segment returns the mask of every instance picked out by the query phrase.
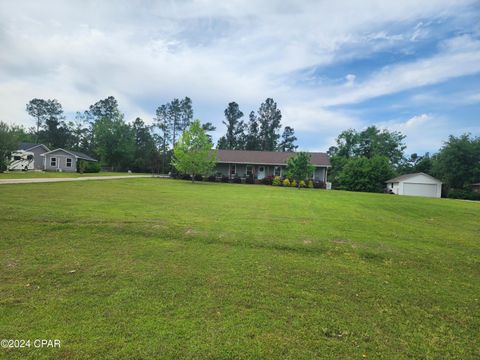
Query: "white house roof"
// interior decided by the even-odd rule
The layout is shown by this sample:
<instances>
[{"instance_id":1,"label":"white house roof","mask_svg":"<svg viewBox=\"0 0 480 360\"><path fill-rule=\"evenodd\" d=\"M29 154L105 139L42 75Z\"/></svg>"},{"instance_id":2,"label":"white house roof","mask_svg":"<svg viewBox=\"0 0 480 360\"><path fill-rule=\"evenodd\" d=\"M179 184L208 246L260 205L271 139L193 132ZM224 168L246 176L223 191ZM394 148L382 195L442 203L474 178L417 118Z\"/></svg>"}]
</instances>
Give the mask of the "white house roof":
<instances>
[{"instance_id":1,"label":"white house roof","mask_svg":"<svg viewBox=\"0 0 480 360\"><path fill-rule=\"evenodd\" d=\"M384 183L396 183L405 181L409 179L420 175L425 176L431 179L436 182L441 183L441 181L425 173L421 172L418 173L406 174L384 181L386 182Z\"/></svg>"}]
</instances>

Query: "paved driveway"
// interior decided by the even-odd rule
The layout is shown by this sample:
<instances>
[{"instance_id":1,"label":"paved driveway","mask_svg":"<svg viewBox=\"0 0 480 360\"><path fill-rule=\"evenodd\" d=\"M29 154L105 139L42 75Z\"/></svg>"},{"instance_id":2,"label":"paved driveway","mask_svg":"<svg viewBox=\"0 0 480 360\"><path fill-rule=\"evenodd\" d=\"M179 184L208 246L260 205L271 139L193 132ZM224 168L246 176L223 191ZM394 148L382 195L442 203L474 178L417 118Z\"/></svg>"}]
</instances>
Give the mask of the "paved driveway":
<instances>
[{"instance_id":1,"label":"paved driveway","mask_svg":"<svg viewBox=\"0 0 480 360\"><path fill-rule=\"evenodd\" d=\"M77 178L40 178L18 179L0 179L0 185L5 184L15 184L34 183L38 183L61 182L74 181L97 180L103 180L122 179L139 178L143 178L152 177L152 175L126 175L122 176L92 176Z\"/></svg>"}]
</instances>

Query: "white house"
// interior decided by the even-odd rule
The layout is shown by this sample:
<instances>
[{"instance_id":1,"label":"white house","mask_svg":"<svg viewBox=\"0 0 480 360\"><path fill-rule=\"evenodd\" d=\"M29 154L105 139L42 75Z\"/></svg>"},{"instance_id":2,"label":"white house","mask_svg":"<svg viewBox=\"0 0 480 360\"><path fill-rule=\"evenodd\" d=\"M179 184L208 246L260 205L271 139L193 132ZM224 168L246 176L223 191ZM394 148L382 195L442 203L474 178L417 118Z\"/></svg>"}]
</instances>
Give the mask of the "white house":
<instances>
[{"instance_id":1,"label":"white house","mask_svg":"<svg viewBox=\"0 0 480 360\"><path fill-rule=\"evenodd\" d=\"M406 174L386 181L388 190L394 194L415 196L434 197L439 198L441 197L442 183L441 181L425 173L416 173L412 174Z\"/></svg>"}]
</instances>

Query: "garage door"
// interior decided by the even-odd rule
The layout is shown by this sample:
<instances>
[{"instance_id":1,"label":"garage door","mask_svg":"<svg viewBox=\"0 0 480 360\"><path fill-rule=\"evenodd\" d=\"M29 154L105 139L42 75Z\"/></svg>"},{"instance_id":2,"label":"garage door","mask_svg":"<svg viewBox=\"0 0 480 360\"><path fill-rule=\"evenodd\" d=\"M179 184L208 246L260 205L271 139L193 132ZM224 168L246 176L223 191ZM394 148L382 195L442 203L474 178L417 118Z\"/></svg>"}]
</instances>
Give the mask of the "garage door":
<instances>
[{"instance_id":1,"label":"garage door","mask_svg":"<svg viewBox=\"0 0 480 360\"><path fill-rule=\"evenodd\" d=\"M405 196L406 195L419 196L436 197L437 191L437 186L436 184L432 184L410 183L404 183L403 191Z\"/></svg>"}]
</instances>

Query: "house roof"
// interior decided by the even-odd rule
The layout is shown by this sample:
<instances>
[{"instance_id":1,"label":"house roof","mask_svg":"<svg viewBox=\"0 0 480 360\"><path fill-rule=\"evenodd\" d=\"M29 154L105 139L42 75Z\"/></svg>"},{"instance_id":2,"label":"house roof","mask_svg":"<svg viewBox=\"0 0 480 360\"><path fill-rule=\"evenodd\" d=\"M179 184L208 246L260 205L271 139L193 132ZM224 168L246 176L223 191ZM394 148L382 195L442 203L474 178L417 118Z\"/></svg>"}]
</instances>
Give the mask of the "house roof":
<instances>
[{"instance_id":1,"label":"house roof","mask_svg":"<svg viewBox=\"0 0 480 360\"><path fill-rule=\"evenodd\" d=\"M471 186L480 186L480 183L472 183Z\"/></svg>"},{"instance_id":2,"label":"house roof","mask_svg":"<svg viewBox=\"0 0 480 360\"><path fill-rule=\"evenodd\" d=\"M436 181L437 182L441 182L440 180L433 177L425 173L421 172L418 173L406 174L384 181L386 182L384 183L395 183L407 180L410 178L420 175L423 175L428 177Z\"/></svg>"},{"instance_id":3,"label":"house roof","mask_svg":"<svg viewBox=\"0 0 480 360\"><path fill-rule=\"evenodd\" d=\"M63 148L59 148L48 152L44 154L41 156L53 153L59 151L63 151L70 154L76 158L79 159L96 162L97 160L81 152L74 151L62 149Z\"/></svg>"},{"instance_id":4,"label":"house roof","mask_svg":"<svg viewBox=\"0 0 480 360\"><path fill-rule=\"evenodd\" d=\"M240 150L217 150L217 163L231 163L250 164L273 165L285 165L288 159L297 153L293 152L284 152L262 151ZM329 156L325 153L315 152L311 152L311 163L315 166L322 166L329 167L330 163Z\"/></svg>"},{"instance_id":5,"label":"house roof","mask_svg":"<svg viewBox=\"0 0 480 360\"><path fill-rule=\"evenodd\" d=\"M45 144L39 144L26 142L22 142L18 145L18 149L26 151L32 149L36 147L41 146L47 150L48 151L50 151L47 146L43 145Z\"/></svg>"}]
</instances>

